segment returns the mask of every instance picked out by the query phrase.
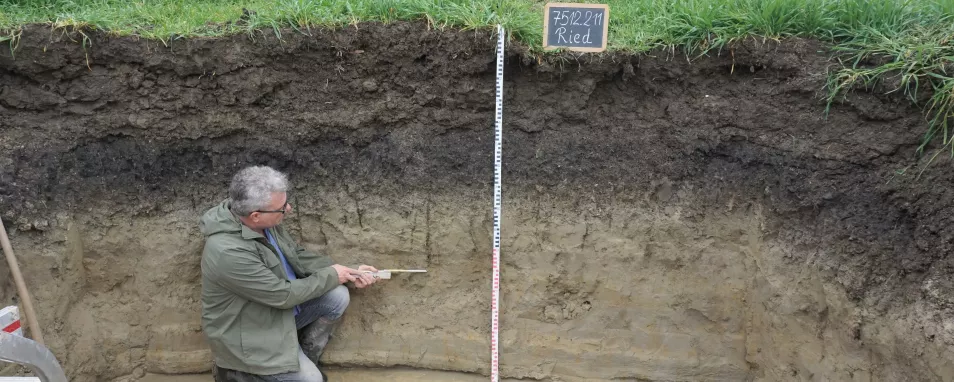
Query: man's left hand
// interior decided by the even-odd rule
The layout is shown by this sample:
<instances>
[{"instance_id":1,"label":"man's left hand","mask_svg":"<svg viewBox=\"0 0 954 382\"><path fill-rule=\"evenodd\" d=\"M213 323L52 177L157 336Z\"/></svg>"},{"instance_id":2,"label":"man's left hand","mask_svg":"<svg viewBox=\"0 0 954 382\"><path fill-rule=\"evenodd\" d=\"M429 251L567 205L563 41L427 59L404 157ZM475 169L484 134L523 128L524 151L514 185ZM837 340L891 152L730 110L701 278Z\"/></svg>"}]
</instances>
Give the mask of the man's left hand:
<instances>
[{"instance_id":1,"label":"man's left hand","mask_svg":"<svg viewBox=\"0 0 954 382\"><path fill-rule=\"evenodd\" d=\"M378 270L374 267L367 265L359 265L358 270L362 272L360 275L356 275L355 286L360 289L365 288L375 283L377 279L376 279L369 273L364 272L377 272Z\"/></svg>"}]
</instances>

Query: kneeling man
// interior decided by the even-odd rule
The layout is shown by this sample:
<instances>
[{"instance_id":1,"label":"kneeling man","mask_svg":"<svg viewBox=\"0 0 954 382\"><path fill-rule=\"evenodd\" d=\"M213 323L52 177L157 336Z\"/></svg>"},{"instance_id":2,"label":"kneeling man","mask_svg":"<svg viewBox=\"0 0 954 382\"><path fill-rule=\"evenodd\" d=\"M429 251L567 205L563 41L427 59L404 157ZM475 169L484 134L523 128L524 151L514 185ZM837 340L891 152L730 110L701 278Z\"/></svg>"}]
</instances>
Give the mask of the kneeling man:
<instances>
[{"instance_id":1,"label":"kneeling man","mask_svg":"<svg viewBox=\"0 0 954 382\"><path fill-rule=\"evenodd\" d=\"M211 347L215 365L215 379L220 382L237 381L325 382L327 378L317 367L321 354L350 301L348 289L342 284L351 282L358 288L364 288L374 283L375 279L364 271L377 271L373 266L361 265L356 269L337 264L329 257L313 253L300 246L281 225L286 214L293 211L287 197L288 182L285 175L269 167L257 166L244 169L235 175L229 189L229 198L207 211L201 219L200 228L206 240L201 262L202 280L202 327Z\"/></svg>"}]
</instances>

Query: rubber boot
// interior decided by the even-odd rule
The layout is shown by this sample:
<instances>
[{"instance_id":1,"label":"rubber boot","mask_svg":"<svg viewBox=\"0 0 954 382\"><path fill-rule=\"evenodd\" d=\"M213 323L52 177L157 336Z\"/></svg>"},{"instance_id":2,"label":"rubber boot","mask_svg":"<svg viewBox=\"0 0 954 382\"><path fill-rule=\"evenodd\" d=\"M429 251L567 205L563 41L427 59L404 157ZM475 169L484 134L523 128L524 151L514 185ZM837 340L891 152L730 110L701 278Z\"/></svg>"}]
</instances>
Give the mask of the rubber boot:
<instances>
[{"instance_id":1,"label":"rubber boot","mask_svg":"<svg viewBox=\"0 0 954 382\"><path fill-rule=\"evenodd\" d=\"M333 320L327 320L323 318L319 319L303 328L299 336L299 342L302 350L305 354L314 364L320 368L319 360L339 323L341 319ZM325 382L328 380L326 375L319 369Z\"/></svg>"},{"instance_id":2,"label":"rubber boot","mask_svg":"<svg viewBox=\"0 0 954 382\"><path fill-rule=\"evenodd\" d=\"M227 369L218 368L217 366L213 365L213 380L217 382L265 382L265 379L259 376Z\"/></svg>"}]
</instances>

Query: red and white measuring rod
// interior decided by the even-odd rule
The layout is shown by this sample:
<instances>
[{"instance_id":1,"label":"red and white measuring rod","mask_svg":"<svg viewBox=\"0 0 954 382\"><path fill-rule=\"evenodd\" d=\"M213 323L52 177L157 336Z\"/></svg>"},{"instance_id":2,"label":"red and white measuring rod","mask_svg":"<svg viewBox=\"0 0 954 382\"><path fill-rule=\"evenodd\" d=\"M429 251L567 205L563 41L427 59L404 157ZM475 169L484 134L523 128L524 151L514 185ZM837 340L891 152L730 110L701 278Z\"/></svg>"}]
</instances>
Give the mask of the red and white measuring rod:
<instances>
[{"instance_id":1,"label":"red and white measuring rod","mask_svg":"<svg viewBox=\"0 0 954 382\"><path fill-rule=\"evenodd\" d=\"M499 323L500 238L501 209L502 135L502 119L504 52L505 35L503 26L497 25L497 32L498 36L497 49L496 84L495 144L495 154L494 158L495 172L494 199L493 265L492 288L492 300L491 304L492 312L491 367L491 382L499 382L499 343L498 339Z\"/></svg>"}]
</instances>

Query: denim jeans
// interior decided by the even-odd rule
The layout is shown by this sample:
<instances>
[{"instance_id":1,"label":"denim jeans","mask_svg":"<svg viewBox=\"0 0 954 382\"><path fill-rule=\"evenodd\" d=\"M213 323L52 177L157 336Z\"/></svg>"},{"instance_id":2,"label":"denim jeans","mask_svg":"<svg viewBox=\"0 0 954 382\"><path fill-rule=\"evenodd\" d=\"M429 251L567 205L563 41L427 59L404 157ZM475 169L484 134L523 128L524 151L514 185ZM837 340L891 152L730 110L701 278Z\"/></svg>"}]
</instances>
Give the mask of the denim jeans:
<instances>
[{"instance_id":1,"label":"denim jeans","mask_svg":"<svg viewBox=\"0 0 954 382\"><path fill-rule=\"evenodd\" d=\"M330 291L319 297L299 305L301 311L296 318L296 328L300 330L309 324L319 319L331 321L339 319L344 313L350 302L350 295L348 289L344 285L340 285Z\"/></svg>"},{"instance_id":2,"label":"denim jeans","mask_svg":"<svg viewBox=\"0 0 954 382\"><path fill-rule=\"evenodd\" d=\"M350 295L348 290L344 285L340 285L319 297L299 305L301 311L296 317L296 328L300 331L308 325L318 320L329 322L339 319L344 313L350 302ZM304 353L299 346L298 353L300 369L296 372L268 375L255 375L233 370L219 368L214 372L216 381L221 382L325 382L318 368Z\"/></svg>"}]
</instances>

